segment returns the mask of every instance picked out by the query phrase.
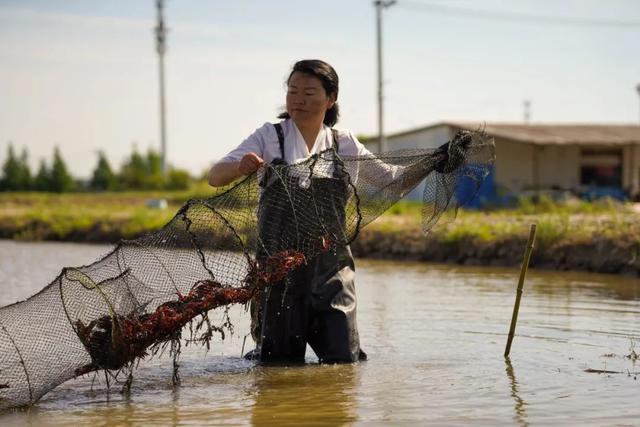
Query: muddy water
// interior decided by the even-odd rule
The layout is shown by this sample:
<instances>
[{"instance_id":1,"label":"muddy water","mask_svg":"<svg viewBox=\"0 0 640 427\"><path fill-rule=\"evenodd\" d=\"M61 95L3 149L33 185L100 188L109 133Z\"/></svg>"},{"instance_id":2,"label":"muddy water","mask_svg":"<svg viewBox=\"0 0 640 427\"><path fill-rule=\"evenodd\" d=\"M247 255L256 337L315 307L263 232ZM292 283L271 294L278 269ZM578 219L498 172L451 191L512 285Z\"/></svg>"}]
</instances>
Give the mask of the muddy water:
<instances>
[{"instance_id":1,"label":"muddy water","mask_svg":"<svg viewBox=\"0 0 640 427\"><path fill-rule=\"evenodd\" d=\"M190 346L182 353L182 385L174 389L171 384L171 362L166 356L142 362L135 376L131 396L122 396L114 386L109 393L102 377L86 377L63 384L29 410L0 415L0 425L75 425L98 426L133 425L323 425L417 424L530 425L633 425L640 422L640 363L625 357L640 352L640 280L611 276L540 272L529 272L510 362L502 357L512 308L518 271L359 260L358 264L359 322L362 343L371 360L355 365L318 366L310 349L307 366L261 367L240 358L244 336L248 330L248 316L240 310L234 311L236 334L223 343L217 342L208 353ZM107 246L41 243L35 244L0 241L0 306L29 296L49 282L64 265L84 265L111 249ZM613 371L622 373L591 373L587 369Z\"/></svg>"}]
</instances>

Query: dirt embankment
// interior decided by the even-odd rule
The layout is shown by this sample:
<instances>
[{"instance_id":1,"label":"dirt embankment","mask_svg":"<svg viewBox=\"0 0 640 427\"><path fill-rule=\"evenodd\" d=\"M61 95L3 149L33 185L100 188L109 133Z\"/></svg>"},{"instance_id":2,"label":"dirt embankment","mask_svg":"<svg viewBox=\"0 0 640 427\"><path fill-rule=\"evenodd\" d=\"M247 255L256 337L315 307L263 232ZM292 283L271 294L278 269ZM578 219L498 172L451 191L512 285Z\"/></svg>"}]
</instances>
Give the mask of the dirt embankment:
<instances>
[{"instance_id":1,"label":"dirt embankment","mask_svg":"<svg viewBox=\"0 0 640 427\"><path fill-rule=\"evenodd\" d=\"M520 266L526 244L526 236L486 241L468 238L452 241L443 240L438 234L424 236L416 232L406 231L389 232L372 229L364 229L352 245L353 254L359 257L388 259L413 260L471 265ZM538 244L534 249L529 267L557 270L568 270L618 274L640 277L640 241L632 237L620 238L595 237L589 241L560 241L549 245Z\"/></svg>"},{"instance_id":2,"label":"dirt embankment","mask_svg":"<svg viewBox=\"0 0 640 427\"><path fill-rule=\"evenodd\" d=\"M481 237L460 233L435 232L425 237L414 222L400 223L398 219L386 222L395 225L391 229L374 225L363 229L352 245L354 256L370 258L425 261L467 265L520 266L527 239L525 222L516 224L517 232L502 233L502 237L492 229ZM549 234L549 228L540 228L539 238L532 255L530 267L557 270L568 270L618 274L640 277L640 240L636 221L611 225L596 217L591 222L601 224L587 233L575 233L572 228L564 228ZM0 221L0 238L37 241L42 240L105 243L115 243L124 238L131 239L157 229L162 222L157 220L132 224L127 218L112 217L103 219L90 218L86 221L76 221L30 218ZM488 217L483 219L474 217L463 222L457 221L455 227L470 228L466 223L476 224L481 222L497 229L510 223L503 218ZM223 240L219 245L225 247ZM616 232L605 232L612 229Z\"/></svg>"}]
</instances>

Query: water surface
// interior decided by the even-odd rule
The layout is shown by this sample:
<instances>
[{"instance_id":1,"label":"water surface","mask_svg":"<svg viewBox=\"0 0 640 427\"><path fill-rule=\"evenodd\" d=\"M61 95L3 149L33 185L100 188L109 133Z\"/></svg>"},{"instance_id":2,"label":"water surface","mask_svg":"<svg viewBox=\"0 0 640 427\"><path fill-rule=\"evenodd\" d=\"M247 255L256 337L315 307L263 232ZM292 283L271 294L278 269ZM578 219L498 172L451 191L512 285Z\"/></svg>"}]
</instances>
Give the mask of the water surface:
<instances>
[{"instance_id":1,"label":"water surface","mask_svg":"<svg viewBox=\"0 0 640 427\"><path fill-rule=\"evenodd\" d=\"M371 360L360 364L320 366L309 348L307 365L284 367L260 367L239 357L249 325L248 316L240 307L232 311L236 334L222 342L217 339L209 352L189 346L181 354L181 386L171 386L171 361L166 355L142 362L136 372L131 395L121 395L117 384L108 391L103 375L85 377L68 382L48 394L32 409L0 415L0 425L106 426L125 425L286 425L317 424L340 425L400 424L475 425L633 425L639 423L640 363L626 357L640 351L640 280L615 276L531 271L527 279L510 361L503 356L518 274L517 270L358 260L357 266L358 318L362 344ZM51 281L63 267L87 264L109 251L111 246L0 241L0 306L29 297ZM622 372L605 374L584 372L588 369ZM245 351L253 344L248 337Z\"/></svg>"}]
</instances>

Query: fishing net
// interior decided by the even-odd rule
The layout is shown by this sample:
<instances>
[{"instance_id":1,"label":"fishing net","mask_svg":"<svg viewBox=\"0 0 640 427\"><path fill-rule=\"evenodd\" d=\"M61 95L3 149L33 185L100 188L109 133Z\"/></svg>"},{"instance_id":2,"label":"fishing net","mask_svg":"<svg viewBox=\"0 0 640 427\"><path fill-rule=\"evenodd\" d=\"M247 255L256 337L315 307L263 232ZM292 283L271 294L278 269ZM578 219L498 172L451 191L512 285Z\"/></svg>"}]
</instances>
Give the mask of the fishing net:
<instances>
[{"instance_id":1,"label":"fishing net","mask_svg":"<svg viewBox=\"0 0 640 427\"><path fill-rule=\"evenodd\" d=\"M423 226L427 232L444 212L456 210L473 192L458 194L455 189L465 181L477 190L492 166L494 157L493 141L481 132L460 132L448 143L436 149L408 150L356 157L339 157L332 148L293 165L270 164L211 198L188 201L162 229L135 240L122 241L108 254L91 265L65 268L50 284L29 299L0 309L0 409L31 405L54 387L72 378L98 370L131 372L136 361L167 345L178 355L180 343L186 340L207 345L220 326L212 324L207 313L211 310L249 301L258 292L272 286L282 286L284 278L293 270L319 254L353 242L360 230L424 180Z\"/></svg>"}]
</instances>

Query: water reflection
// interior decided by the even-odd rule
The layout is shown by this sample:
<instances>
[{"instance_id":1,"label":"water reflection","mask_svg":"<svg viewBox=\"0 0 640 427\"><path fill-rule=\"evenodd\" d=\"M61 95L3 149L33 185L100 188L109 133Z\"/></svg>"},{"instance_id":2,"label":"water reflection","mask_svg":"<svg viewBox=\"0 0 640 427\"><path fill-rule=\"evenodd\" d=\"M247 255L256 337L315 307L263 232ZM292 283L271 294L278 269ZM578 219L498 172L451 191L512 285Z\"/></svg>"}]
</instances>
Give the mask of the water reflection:
<instances>
[{"instance_id":1,"label":"water reflection","mask_svg":"<svg viewBox=\"0 0 640 427\"><path fill-rule=\"evenodd\" d=\"M505 356L506 373L510 384L511 394L515 404L514 407L515 412L514 419L520 426L530 426L526 419L526 413L525 409L527 404L520 396L518 389L518 383L515 376L514 370L509 357Z\"/></svg>"},{"instance_id":2,"label":"water reflection","mask_svg":"<svg viewBox=\"0 0 640 427\"><path fill-rule=\"evenodd\" d=\"M259 368L255 380L253 393L254 403L251 412L251 421L253 425L277 425L281 426L292 425L349 425L357 419L355 397L359 382L359 370L357 364L343 364L339 365L315 365L280 367L276 366Z\"/></svg>"}]
</instances>

